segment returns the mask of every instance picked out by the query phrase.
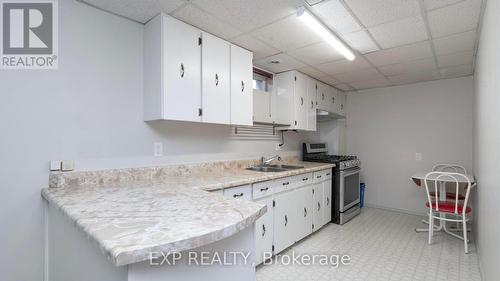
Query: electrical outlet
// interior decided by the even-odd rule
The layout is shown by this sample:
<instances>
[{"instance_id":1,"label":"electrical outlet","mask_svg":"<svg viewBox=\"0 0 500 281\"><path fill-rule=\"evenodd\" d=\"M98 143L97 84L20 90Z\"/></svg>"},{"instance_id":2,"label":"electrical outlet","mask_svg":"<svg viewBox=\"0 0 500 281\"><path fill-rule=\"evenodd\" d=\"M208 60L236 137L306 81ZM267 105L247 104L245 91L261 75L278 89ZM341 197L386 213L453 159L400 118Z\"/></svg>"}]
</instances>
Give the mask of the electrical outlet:
<instances>
[{"instance_id":1,"label":"electrical outlet","mask_svg":"<svg viewBox=\"0 0 500 281\"><path fill-rule=\"evenodd\" d=\"M275 147L276 152L277 151L281 151L282 149L282 145L281 147L279 143L277 143Z\"/></svg>"},{"instance_id":2,"label":"electrical outlet","mask_svg":"<svg viewBox=\"0 0 500 281\"><path fill-rule=\"evenodd\" d=\"M61 171L61 161L57 160L51 160L50 163L50 171Z\"/></svg>"},{"instance_id":3,"label":"electrical outlet","mask_svg":"<svg viewBox=\"0 0 500 281\"><path fill-rule=\"evenodd\" d=\"M64 172L69 171L73 171L75 169L75 165L74 161L70 160L65 160L61 161L61 170Z\"/></svg>"},{"instance_id":4,"label":"electrical outlet","mask_svg":"<svg viewBox=\"0 0 500 281\"><path fill-rule=\"evenodd\" d=\"M163 143L159 142L155 142L154 145L154 156L157 157L162 157L163 155Z\"/></svg>"},{"instance_id":5,"label":"electrical outlet","mask_svg":"<svg viewBox=\"0 0 500 281\"><path fill-rule=\"evenodd\" d=\"M416 152L415 155L415 160L417 161L421 161L422 159L422 153L418 152Z\"/></svg>"}]
</instances>

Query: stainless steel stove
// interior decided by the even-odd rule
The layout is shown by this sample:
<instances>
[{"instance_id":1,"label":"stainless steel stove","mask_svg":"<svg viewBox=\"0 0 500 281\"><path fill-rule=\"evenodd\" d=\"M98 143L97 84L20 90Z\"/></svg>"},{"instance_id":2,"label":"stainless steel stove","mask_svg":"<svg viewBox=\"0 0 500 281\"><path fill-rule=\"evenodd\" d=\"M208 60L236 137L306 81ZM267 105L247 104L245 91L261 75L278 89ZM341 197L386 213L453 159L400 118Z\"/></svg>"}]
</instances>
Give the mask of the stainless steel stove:
<instances>
[{"instance_id":1,"label":"stainless steel stove","mask_svg":"<svg viewBox=\"0 0 500 281\"><path fill-rule=\"evenodd\" d=\"M334 203L332 207L332 222L339 224L345 223L360 213L360 209L359 205L360 199L359 189L360 181L361 161L355 156L333 155L329 155L326 143L303 143L303 161L327 163L333 163L337 166L333 168L332 187L332 191Z\"/></svg>"}]
</instances>

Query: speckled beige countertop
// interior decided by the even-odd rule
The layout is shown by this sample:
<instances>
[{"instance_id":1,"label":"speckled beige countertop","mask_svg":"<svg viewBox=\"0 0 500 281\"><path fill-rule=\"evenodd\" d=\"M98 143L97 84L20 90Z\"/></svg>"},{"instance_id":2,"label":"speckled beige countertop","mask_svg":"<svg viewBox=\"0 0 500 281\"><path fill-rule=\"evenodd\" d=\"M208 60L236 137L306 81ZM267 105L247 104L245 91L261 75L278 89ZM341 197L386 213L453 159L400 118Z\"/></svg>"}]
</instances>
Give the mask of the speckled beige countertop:
<instances>
[{"instance_id":1,"label":"speckled beige countertop","mask_svg":"<svg viewBox=\"0 0 500 281\"><path fill-rule=\"evenodd\" d=\"M304 169L274 173L257 172L243 169L255 164L257 160L245 160L156 167L61 173L53 173L50 177L50 187L42 190L42 196L50 203L68 217L89 237L97 243L105 255L117 266L125 265L147 260L151 252L178 252L192 249L215 242L230 236L249 226L267 211L265 206L248 201L223 197L215 193L207 192L256 182L263 181L331 168L332 164L324 164L292 161L294 164L304 166Z\"/></svg>"}]
</instances>

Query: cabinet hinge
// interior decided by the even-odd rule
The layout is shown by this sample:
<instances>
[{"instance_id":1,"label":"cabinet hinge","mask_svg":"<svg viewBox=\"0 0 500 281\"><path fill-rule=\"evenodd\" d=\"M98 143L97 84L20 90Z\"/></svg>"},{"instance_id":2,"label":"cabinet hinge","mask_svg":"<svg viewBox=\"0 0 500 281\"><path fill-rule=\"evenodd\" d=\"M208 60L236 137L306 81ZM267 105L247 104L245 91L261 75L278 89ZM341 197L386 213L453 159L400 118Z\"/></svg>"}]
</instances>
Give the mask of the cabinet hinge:
<instances>
[{"instance_id":1,"label":"cabinet hinge","mask_svg":"<svg viewBox=\"0 0 500 281\"><path fill-rule=\"evenodd\" d=\"M202 45L202 39L200 36L198 39L198 45Z\"/></svg>"},{"instance_id":2,"label":"cabinet hinge","mask_svg":"<svg viewBox=\"0 0 500 281\"><path fill-rule=\"evenodd\" d=\"M274 199L273 201L273 207L277 206L276 205L276 203Z\"/></svg>"},{"instance_id":3,"label":"cabinet hinge","mask_svg":"<svg viewBox=\"0 0 500 281\"><path fill-rule=\"evenodd\" d=\"M202 116L203 113L202 108L199 108L198 111L198 115L201 116Z\"/></svg>"},{"instance_id":4,"label":"cabinet hinge","mask_svg":"<svg viewBox=\"0 0 500 281\"><path fill-rule=\"evenodd\" d=\"M272 246L272 252L276 251L275 250L275 246L273 244Z\"/></svg>"}]
</instances>

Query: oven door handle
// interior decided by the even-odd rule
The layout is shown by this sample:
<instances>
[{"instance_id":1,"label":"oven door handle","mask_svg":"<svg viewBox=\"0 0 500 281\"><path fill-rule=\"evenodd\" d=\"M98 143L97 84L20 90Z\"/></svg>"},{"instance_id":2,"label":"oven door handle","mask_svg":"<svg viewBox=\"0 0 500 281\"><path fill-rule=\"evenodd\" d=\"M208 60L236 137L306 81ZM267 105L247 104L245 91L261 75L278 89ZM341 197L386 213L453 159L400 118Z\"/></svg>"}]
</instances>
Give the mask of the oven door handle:
<instances>
[{"instance_id":1,"label":"oven door handle","mask_svg":"<svg viewBox=\"0 0 500 281\"><path fill-rule=\"evenodd\" d=\"M352 175L360 172L361 170L361 168L353 168L355 169L351 169L340 171L340 176L344 177Z\"/></svg>"}]
</instances>

